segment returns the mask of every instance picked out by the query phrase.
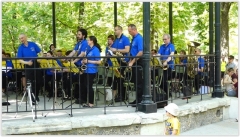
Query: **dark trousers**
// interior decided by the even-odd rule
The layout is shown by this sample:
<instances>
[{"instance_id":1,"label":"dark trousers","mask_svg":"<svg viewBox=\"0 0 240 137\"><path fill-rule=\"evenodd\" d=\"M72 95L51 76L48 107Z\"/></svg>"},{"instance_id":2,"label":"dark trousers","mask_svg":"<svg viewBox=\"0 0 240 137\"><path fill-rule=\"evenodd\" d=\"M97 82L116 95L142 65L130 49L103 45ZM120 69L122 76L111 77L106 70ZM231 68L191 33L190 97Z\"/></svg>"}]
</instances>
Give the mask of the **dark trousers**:
<instances>
[{"instance_id":1,"label":"dark trousers","mask_svg":"<svg viewBox=\"0 0 240 137\"><path fill-rule=\"evenodd\" d=\"M7 87L7 79L6 75L3 75L3 73L4 73L6 72L2 72L2 85L2 89L6 89Z\"/></svg>"},{"instance_id":2,"label":"dark trousers","mask_svg":"<svg viewBox=\"0 0 240 137\"><path fill-rule=\"evenodd\" d=\"M42 71L39 68L40 64L39 66L39 62L38 64L37 61L33 61L33 62L32 66L25 65L25 75L27 82L30 81L32 85L31 84L32 91L37 99L38 98L40 87L41 89L41 79L42 81L41 77L44 75L42 75Z\"/></svg>"},{"instance_id":3,"label":"dark trousers","mask_svg":"<svg viewBox=\"0 0 240 137\"><path fill-rule=\"evenodd\" d=\"M167 89L169 89L168 82L166 82L172 78L172 69L170 67L166 70L163 70L163 75L161 83L161 87L167 95L168 95L169 90ZM169 94L170 96L172 95L170 94ZM167 97L168 100L168 96Z\"/></svg>"},{"instance_id":4,"label":"dark trousers","mask_svg":"<svg viewBox=\"0 0 240 137\"><path fill-rule=\"evenodd\" d=\"M86 98L87 100L87 95L89 95L89 103L94 104L94 93L93 86L92 88L94 81L95 76L96 78L96 73L83 73L82 75L84 79L84 80L81 86L80 85L80 90L82 93L81 92L82 97L80 98Z\"/></svg>"},{"instance_id":5,"label":"dark trousers","mask_svg":"<svg viewBox=\"0 0 240 137\"><path fill-rule=\"evenodd\" d=\"M143 90L143 70L142 66L138 65L135 63L134 63L132 67L132 78L131 80L134 84L137 95L137 101L139 104L142 100Z\"/></svg>"},{"instance_id":6,"label":"dark trousers","mask_svg":"<svg viewBox=\"0 0 240 137\"><path fill-rule=\"evenodd\" d=\"M84 102L87 100L86 93L83 92L85 91L80 90L84 83L84 81L86 81L85 75L81 74L83 75L76 74L72 75L74 74L72 73L69 74L73 76L70 76L68 81L70 82L70 85L74 85L74 89L72 90L74 90L74 94L73 95L75 99L79 99L84 100Z\"/></svg>"},{"instance_id":7,"label":"dark trousers","mask_svg":"<svg viewBox=\"0 0 240 137\"><path fill-rule=\"evenodd\" d=\"M196 76L195 74L195 89L198 93L198 91L200 87L200 85L204 84L202 83L204 82L200 79L203 77L201 74L197 74Z\"/></svg>"},{"instance_id":8,"label":"dark trousers","mask_svg":"<svg viewBox=\"0 0 240 137\"><path fill-rule=\"evenodd\" d=\"M119 78L115 76L114 75L113 88L111 89L116 90L118 90L118 92L117 96L122 99L125 98L126 86L125 88L123 84L124 82L124 78ZM126 64L124 63L119 64L121 65L121 69L120 67L119 72L120 72L122 76L124 76L124 72L126 67Z\"/></svg>"},{"instance_id":9,"label":"dark trousers","mask_svg":"<svg viewBox=\"0 0 240 137\"><path fill-rule=\"evenodd\" d=\"M155 82L156 80L156 76L158 76L158 72L159 72L157 68L153 68L152 70L151 68L151 84L153 84L155 78Z\"/></svg>"}]
</instances>

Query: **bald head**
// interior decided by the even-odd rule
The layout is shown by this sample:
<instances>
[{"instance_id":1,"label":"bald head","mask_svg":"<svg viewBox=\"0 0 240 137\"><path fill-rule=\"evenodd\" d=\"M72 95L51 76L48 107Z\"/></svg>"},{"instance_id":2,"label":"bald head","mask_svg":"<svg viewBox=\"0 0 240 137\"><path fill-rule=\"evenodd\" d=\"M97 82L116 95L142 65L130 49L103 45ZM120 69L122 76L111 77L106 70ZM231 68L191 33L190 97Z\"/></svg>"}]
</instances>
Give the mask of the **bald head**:
<instances>
[{"instance_id":1,"label":"bald head","mask_svg":"<svg viewBox=\"0 0 240 137\"><path fill-rule=\"evenodd\" d=\"M23 43L27 42L27 36L24 34L20 34L19 37L19 41L20 39L21 43Z\"/></svg>"}]
</instances>

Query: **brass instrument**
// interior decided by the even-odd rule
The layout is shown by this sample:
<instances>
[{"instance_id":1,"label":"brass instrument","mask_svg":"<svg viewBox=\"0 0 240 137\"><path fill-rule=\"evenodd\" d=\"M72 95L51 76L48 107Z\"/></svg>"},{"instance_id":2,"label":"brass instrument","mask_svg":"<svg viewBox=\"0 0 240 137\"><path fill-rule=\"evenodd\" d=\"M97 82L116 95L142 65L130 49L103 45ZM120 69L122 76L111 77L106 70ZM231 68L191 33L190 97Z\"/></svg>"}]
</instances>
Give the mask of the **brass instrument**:
<instances>
[{"instance_id":1,"label":"brass instrument","mask_svg":"<svg viewBox=\"0 0 240 137\"><path fill-rule=\"evenodd\" d=\"M112 69L115 76L119 78L124 78L121 74L118 69L120 66L118 62L117 58L115 58L109 57L110 61L111 60L113 66L109 69ZM115 54L113 54L111 50L108 50L111 55L114 56L118 56ZM104 63L104 67L105 66L108 64ZM117 55L123 55L121 54L117 53L119 54Z\"/></svg>"},{"instance_id":2,"label":"brass instrument","mask_svg":"<svg viewBox=\"0 0 240 137\"><path fill-rule=\"evenodd\" d=\"M194 69L198 68L198 61L196 57L197 56L188 56L187 59L187 63L188 61L187 66L187 74L190 78L194 78L197 74L198 72ZM193 55L195 54L195 50L199 45L200 47L200 43L192 41L188 43L188 53L189 55Z\"/></svg>"},{"instance_id":3,"label":"brass instrument","mask_svg":"<svg viewBox=\"0 0 240 137\"><path fill-rule=\"evenodd\" d=\"M150 62L150 66L153 67L153 66L157 68L157 67L161 67L163 70L167 70L169 66L170 65L164 66L163 65L163 64L165 60L163 61L160 60L159 57L155 57L153 56Z\"/></svg>"},{"instance_id":4,"label":"brass instrument","mask_svg":"<svg viewBox=\"0 0 240 137\"><path fill-rule=\"evenodd\" d=\"M64 67L66 67L70 69L70 72L77 74L77 73L82 74L82 73L74 63L69 61L63 61L62 63ZM81 69L83 70L82 67ZM83 66L83 68L84 68L84 67Z\"/></svg>"}]
</instances>

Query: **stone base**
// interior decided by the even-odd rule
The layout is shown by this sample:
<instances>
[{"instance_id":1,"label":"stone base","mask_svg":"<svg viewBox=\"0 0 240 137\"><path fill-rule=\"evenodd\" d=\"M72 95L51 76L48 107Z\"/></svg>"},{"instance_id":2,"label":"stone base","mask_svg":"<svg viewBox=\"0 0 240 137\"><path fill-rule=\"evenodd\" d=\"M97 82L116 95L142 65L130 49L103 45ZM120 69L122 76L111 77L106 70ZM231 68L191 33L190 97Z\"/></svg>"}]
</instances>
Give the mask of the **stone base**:
<instances>
[{"instance_id":1,"label":"stone base","mask_svg":"<svg viewBox=\"0 0 240 137\"><path fill-rule=\"evenodd\" d=\"M138 107L138 111L146 113L156 113L157 111L157 104L156 103L148 104L143 104L139 103L137 107Z\"/></svg>"}]
</instances>

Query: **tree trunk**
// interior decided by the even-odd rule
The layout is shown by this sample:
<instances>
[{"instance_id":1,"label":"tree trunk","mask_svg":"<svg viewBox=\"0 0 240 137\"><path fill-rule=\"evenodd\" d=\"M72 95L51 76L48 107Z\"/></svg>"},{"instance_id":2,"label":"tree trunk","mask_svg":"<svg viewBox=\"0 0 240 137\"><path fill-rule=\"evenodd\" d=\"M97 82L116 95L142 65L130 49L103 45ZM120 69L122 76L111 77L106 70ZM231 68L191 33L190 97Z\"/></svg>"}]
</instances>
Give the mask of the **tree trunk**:
<instances>
[{"instance_id":1,"label":"tree trunk","mask_svg":"<svg viewBox=\"0 0 240 137\"><path fill-rule=\"evenodd\" d=\"M230 2L222 2L221 5L221 52L222 56L226 56L225 57L229 55L229 11L232 3Z\"/></svg>"},{"instance_id":2,"label":"tree trunk","mask_svg":"<svg viewBox=\"0 0 240 137\"><path fill-rule=\"evenodd\" d=\"M83 20L84 10L84 2L80 2L79 5L79 19L78 20L79 24L78 28L83 28L84 24L83 25L84 21L83 23L84 18Z\"/></svg>"}]
</instances>

